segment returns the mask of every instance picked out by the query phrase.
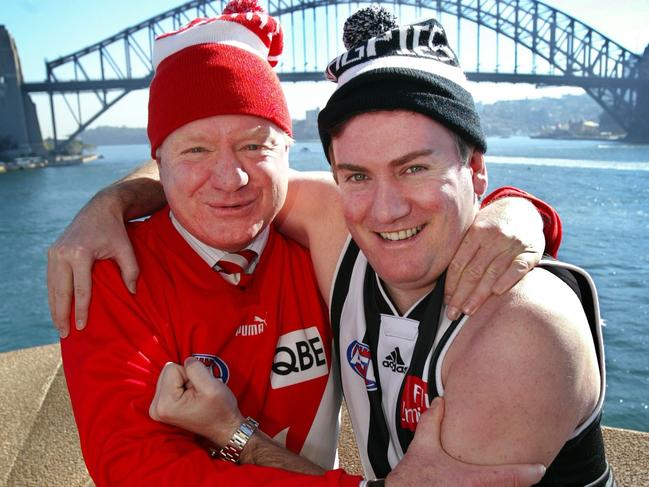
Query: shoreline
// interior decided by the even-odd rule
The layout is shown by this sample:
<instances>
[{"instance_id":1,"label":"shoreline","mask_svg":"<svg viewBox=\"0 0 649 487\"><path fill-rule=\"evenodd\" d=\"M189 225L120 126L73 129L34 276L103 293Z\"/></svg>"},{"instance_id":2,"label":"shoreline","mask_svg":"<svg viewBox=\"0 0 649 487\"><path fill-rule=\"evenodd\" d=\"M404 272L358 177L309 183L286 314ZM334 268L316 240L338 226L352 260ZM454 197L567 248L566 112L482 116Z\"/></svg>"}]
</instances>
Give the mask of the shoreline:
<instances>
[{"instance_id":1,"label":"shoreline","mask_svg":"<svg viewBox=\"0 0 649 487\"><path fill-rule=\"evenodd\" d=\"M51 167L58 167L85 164L103 157L100 154L92 154L70 155L60 155L47 158L38 156L28 157L19 157L7 162L0 162L0 173L4 173L12 171L17 171L37 169Z\"/></svg>"}]
</instances>

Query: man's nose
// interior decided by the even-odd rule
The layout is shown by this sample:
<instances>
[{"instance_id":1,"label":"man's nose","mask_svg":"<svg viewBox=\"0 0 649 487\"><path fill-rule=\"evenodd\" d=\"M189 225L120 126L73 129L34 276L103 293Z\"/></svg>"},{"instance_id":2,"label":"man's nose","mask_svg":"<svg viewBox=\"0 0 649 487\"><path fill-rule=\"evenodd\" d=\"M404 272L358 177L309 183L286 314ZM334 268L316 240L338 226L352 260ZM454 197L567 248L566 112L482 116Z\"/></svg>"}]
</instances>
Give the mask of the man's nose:
<instances>
[{"instance_id":1,"label":"man's nose","mask_svg":"<svg viewBox=\"0 0 649 487\"><path fill-rule=\"evenodd\" d=\"M234 192L247 185L249 181L249 175L238 161L234 157L229 157L228 160L220 160L215 165L212 176L214 188L215 187L223 191Z\"/></svg>"},{"instance_id":2,"label":"man's nose","mask_svg":"<svg viewBox=\"0 0 649 487\"><path fill-rule=\"evenodd\" d=\"M375 221L379 223L391 223L409 214L410 208L408 197L398 185L387 182L381 182L377 184L373 197L372 204L372 216Z\"/></svg>"}]
</instances>

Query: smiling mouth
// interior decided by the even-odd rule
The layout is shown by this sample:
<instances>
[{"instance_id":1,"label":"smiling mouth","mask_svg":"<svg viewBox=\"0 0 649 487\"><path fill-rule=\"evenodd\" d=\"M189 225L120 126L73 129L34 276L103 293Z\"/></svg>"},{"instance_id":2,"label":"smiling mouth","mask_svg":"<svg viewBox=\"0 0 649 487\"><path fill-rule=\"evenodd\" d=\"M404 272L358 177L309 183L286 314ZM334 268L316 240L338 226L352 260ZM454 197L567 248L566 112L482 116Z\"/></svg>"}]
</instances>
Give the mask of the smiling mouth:
<instances>
[{"instance_id":1,"label":"smiling mouth","mask_svg":"<svg viewBox=\"0 0 649 487\"><path fill-rule=\"evenodd\" d=\"M424 225L419 225L419 226L403 230L396 231L392 232L379 232L379 234L384 240L395 241L405 240L414 236L420 232L423 229Z\"/></svg>"},{"instance_id":2,"label":"smiling mouth","mask_svg":"<svg viewBox=\"0 0 649 487\"><path fill-rule=\"evenodd\" d=\"M228 210L235 210L248 207L255 201L246 201L248 202L243 202L236 204L210 204L208 205L215 209L227 211Z\"/></svg>"}]
</instances>

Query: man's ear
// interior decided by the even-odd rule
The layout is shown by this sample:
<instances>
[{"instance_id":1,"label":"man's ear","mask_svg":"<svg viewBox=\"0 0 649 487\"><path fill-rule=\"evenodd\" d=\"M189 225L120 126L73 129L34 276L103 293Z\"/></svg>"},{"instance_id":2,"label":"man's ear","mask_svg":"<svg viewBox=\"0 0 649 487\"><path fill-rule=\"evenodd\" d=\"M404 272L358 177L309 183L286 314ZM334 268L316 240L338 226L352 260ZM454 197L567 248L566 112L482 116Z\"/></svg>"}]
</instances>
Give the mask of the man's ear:
<instances>
[{"instance_id":1,"label":"man's ear","mask_svg":"<svg viewBox=\"0 0 649 487\"><path fill-rule=\"evenodd\" d=\"M160 149L156 152L156 156L155 160L158 173L158 176L161 180L162 176L162 173L167 171L165 167L162 163L162 158L160 153Z\"/></svg>"},{"instance_id":2,"label":"man's ear","mask_svg":"<svg viewBox=\"0 0 649 487\"><path fill-rule=\"evenodd\" d=\"M478 197L482 197L486 193L488 184L488 176L483 153L473 149L473 151L469 161L469 166L471 170L473 184L475 193Z\"/></svg>"}]
</instances>

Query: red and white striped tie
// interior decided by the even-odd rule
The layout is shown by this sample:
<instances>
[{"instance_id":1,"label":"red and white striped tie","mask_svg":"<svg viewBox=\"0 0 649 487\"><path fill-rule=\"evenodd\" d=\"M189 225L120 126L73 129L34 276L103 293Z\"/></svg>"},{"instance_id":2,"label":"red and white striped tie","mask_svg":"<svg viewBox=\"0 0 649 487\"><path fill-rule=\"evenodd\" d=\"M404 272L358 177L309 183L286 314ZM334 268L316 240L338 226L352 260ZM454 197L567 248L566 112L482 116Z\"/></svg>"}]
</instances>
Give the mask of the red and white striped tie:
<instances>
[{"instance_id":1,"label":"red and white striped tie","mask_svg":"<svg viewBox=\"0 0 649 487\"><path fill-rule=\"evenodd\" d=\"M227 253L215 264L214 268L225 280L234 285L240 284L242 277L246 272L257 255L255 251L249 249L245 249L241 251L232 253Z\"/></svg>"}]
</instances>

